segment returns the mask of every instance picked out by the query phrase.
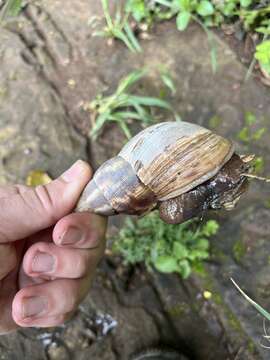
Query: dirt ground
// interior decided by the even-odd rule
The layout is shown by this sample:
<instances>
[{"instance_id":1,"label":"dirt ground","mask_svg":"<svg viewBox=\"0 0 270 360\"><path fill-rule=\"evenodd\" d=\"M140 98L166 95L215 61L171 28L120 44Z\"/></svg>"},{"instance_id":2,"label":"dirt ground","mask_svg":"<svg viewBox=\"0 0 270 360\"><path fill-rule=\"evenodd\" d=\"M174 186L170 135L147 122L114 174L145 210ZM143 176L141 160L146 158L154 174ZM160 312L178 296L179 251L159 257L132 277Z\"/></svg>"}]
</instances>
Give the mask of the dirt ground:
<instances>
[{"instance_id":1,"label":"dirt ground","mask_svg":"<svg viewBox=\"0 0 270 360\"><path fill-rule=\"evenodd\" d=\"M87 136L91 124L90 115L84 106L102 91L112 92L120 78L137 68L162 64L168 67L177 86L176 96L166 96L183 119L213 128L218 133L234 140L238 151L244 153L254 153L265 158L265 175L270 173L269 131L270 113L269 89L254 78L244 81L247 69L231 49L224 37L217 36L218 72L212 73L208 39L198 26L192 24L184 34L177 31L173 21L157 25L142 43L143 54L133 55L120 43L116 42L111 45L105 39L93 37L89 21L94 16L102 16L100 1L88 0L65 1L44 0L25 9L19 20L10 22L0 33L0 183L24 182L28 171L41 168L55 178L78 158L86 159L95 167L118 152L125 139L117 127L107 126L97 142L91 142ZM259 346L263 333L263 321L238 294L229 280L232 276L253 298L270 309L270 238L269 184L252 182L249 193L243 198L237 209L229 213L212 214L221 224L220 232L212 241L211 260L206 263L206 276L193 275L184 282L178 276L147 273L142 266L126 269L119 259L108 254L100 266L90 294L79 310L74 320L60 328L21 330L16 334L0 337L0 359L58 359L127 360L134 353L148 347L162 345L180 349L189 359L202 360L232 360L269 359L269 351ZM240 142L237 135L244 125L244 115L248 110L257 116L257 127L267 127L267 133L258 141L252 141L247 144ZM138 91L151 96L158 95L162 87L154 69ZM108 239L115 232L120 219L114 219L111 224ZM202 295L204 290L212 291L212 298L206 301ZM160 120L166 119L162 113Z\"/></svg>"}]
</instances>

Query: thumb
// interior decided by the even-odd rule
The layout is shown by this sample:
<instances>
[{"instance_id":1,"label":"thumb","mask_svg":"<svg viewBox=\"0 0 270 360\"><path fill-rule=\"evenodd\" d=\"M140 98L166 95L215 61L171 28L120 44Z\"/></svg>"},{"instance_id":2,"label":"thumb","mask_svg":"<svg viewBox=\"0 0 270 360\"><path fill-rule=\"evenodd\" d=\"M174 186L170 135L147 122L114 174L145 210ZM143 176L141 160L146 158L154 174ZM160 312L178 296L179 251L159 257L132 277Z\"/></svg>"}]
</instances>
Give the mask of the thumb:
<instances>
[{"instance_id":1,"label":"thumb","mask_svg":"<svg viewBox=\"0 0 270 360\"><path fill-rule=\"evenodd\" d=\"M91 176L91 170L88 164L79 159L75 164L57 179L46 185L41 185L34 188L28 188L24 190L18 186L18 193L7 197L0 198L0 243L4 243L21 239L26 237L36 232L54 225L58 220L72 211L80 195Z\"/></svg>"}]
</instances>

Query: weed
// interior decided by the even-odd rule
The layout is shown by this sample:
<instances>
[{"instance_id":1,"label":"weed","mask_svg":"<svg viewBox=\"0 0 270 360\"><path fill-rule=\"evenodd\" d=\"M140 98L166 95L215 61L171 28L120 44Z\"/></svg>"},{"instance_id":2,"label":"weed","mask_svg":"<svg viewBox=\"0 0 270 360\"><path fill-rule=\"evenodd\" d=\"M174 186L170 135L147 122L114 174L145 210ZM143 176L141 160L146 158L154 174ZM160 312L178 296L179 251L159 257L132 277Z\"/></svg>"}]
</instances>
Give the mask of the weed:
<instances>
[{"instance_id":1,"label":"weed","mask_svg":"<svg viewBox=\"0 0 270 360\"><path fill-rule=\"evenodd\" d=\"M122 255L126 264L135 264L140 262L144 262L149 270L153 267L159 271L165 273L169 273L176 272L186 279L190 274L192 269L197 267L203 260L209 258L209 245L208 238L216 233L219 227L216 221L210 220L205 224L198 227L198 222L194 219L183 224L173 225L164 223L159 217L157 212L153 212L139 219L135 222L128 217L124 226L115 240L113 247L114 252Z\"/></svg>"},{"instance_id":2,"label":"weed","mask_svg":"<svg viewBox=\"0 0 270 360\"><path fill-rule=\"evenodd\" d=\"M0 24L2 24L5 20L7 18L10 16L17 16L21 10L22 6L22 0L6 0L3 5L2 8L0 6ZM0 4L1 6L1 2Z\"/></svg>"},{"instance_id":3,"label":"weed","mask_svg":"<svg viewBox=\"0 0 270 360\"><path fill-rule=\"evenodd\" d=\"M267 340L270 341L270 337L266 330L265 321L266 320L270 321L270 314L261 306L249 297L239 286L231 277L231 281L232 281L234 285L240 293L263 317L264 319L263 328L264 326L264 333L263 337ZM264 346L266 345L261 344L262 347L269 349L270 347Z\"/></svg>"},{"instance_id":4,"label":"weed","mask_svg":"<svg viewBox=\"0 0 270 360\"><path fill-rule=\"evenodd\" d=\"M251 142L256 142L260 140L265 134L267 132L267 128L263 127L257 128L259 129L254 130L254 125L255 125L257 121L256 117L253 113L249 112L245 112L245 125L240 131L237 136L238 136L238 139L247 144Z\"/></svg>"},{"instance_id":5,"label":"weed","mask_svg":"<svg viewBox=\"0 0 270 360\"><path fill-rule=\"evenodd\" d=\"M261 43L261 44L257 46L256 50L255 57L259 62L262 69L266 71L269 75L270 73L270 40L268 40ZM269 28L270 30L270 25Z\"/></svg>"},{"instance_id":6,"label":"weed","mask_svg":"<svg viewBox=\"0 0 270 360\"><path fill-rule=\"evenodd\" d=\"M118 1L116 13L114 19L110 16L109 5L108 0L101 0L104 14L106 20L107 26L103 30L94 32L93 36L100 36L119 39L133 52L141 52L141 47L135 36L133 31L128 21L129 17L129 13L122 14L122 12Z\"/></svg>"},{"instance_id":7,"label":"weed","mask_svg":"<svg viewBox=\"0 0 270 360\"><path fill-rule=\"evenodd\" d=\"M131 87L145 76L147 75L148 71L147 69L133 71L120 81L115 93L109 96L98 95L96 99L90 103L87 107L94 114L93 126L90 132L90 136L95 139L96 139L103 127L108 122L116 122L120 127L128 139L132 137L128 124L132 120L137 120L142 122L143 127L149 126L150 124L154 123L154 119L150 111L152 107L158 107L173 112L177 120L181 120L174 112L170 104L166 101L156 97L140 96L129 92ZM172 92L176 91L173 82L168 73L164 71L160 73L162 81Z\"/></svg>"},{"instance_id":8,"label":"weed","mask_svg":"<svg viewBox=\"0 0 270 360\"><path fill-rule=\"evenodd\" d=\"M177 27L180 31L184 31L193 20L202 26L208 37L211 49L212 66L214 71L216 68L216 50L212 35L207 28L219 26L224 23L231 23L239 20L242 25L244 31L249 31L256 32L263 35L262 43L257 46L256 50L255 57L259 62L262 69L270 75L270 59L269 42L267 38L270 34L270 7L268 2L247 0L225 0L221 1L195 0L126 0L126 7L133 17L138 22L145 22L150 24L157 20L169 19L175 17ZM254 60L247 74L247 79L255 64Z\"/></svg>"}]
</instances>

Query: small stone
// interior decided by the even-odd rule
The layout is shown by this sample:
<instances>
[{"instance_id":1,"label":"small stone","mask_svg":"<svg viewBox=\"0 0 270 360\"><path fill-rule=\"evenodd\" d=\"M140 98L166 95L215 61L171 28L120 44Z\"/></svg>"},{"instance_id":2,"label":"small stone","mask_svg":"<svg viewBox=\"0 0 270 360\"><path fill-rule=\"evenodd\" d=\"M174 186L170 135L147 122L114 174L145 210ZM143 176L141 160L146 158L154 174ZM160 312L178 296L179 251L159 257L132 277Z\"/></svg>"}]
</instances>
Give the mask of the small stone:
<instances>
[{"instance_id":1,"label":"small stone","mask_svg":"<svg viewBox=\"0 0 270 360\"><path fill-rule=\"evenodd\" d=\"M75 88L76 84L76 81L73 79L69 79L68 82L68 86L71 88Z\"/></svg>"},{"instance_id":2,"label":"small stone","mask_svg":"<svg viewBox=\"0 0 270 360\"><path fill-rule=\"evenodd\" d=\"M212 297L212 293L211 292L206 290L206 291L203 292L203 297L207 300L211 299Z\"/></svg>"}]
</instances>

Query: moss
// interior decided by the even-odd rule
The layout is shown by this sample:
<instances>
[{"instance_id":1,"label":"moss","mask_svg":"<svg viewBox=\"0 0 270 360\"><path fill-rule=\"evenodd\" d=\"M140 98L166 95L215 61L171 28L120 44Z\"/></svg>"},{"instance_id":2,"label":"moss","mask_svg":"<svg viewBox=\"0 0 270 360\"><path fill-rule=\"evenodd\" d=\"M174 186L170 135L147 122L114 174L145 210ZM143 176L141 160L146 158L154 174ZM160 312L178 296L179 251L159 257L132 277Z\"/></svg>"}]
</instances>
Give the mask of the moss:
<instances>
[{"instance_id":1,"label":"moss","mask_svg":"<svg viewBox=\"0 0 270 360\"><path fill-rule=\"evenodd\" d=\"M269 209L270 209L270 199L269 199L264 202L264 206Z\"/></svg>"},{"instance_id":2,"label":"moss","mask_svg":"<svg viewBox=\"0 0 270 360\"><path fill-rule=\"evenodd\" d=\"M180 302L172 306L165 308L166 311L170 316L175 318L180 317L189 312L190 307L184 302Z\"/></svg>"},{"instance_id":3,"label":"moss","mask_svg":"<svg viewBox=\"0 0 270 360\"><path fill-rule=\"evenodd\" d=\"M234 257L237 262L240 262L243 257L245 256L246 252L246 248L242 241L240 240L239 240L234 244L233 249L233 253Z\"/></svg>"},{"instance_id":4,"label":"moss","mask_svg":"<svg viewBox=\"0 0 270 360\"><path fill-rule=\"evenodd\" d=\"M245 343L245 345L249 354L252 354L256 352L256 348L254 342L246 334L240 321L234 313L230 310L229 306L225 303L222 296L220 292L218 292L214 284L213 280L211 276L212 275L207 272L206 268L204 272L205 276L201 277L202 282L202 286L206 289L211 292L212 296L210 301L215 305L219 314L221 319L224 319L224 325L227 330L230 339L239 338L239 342Z\"/></svg>"}]
</instances>

